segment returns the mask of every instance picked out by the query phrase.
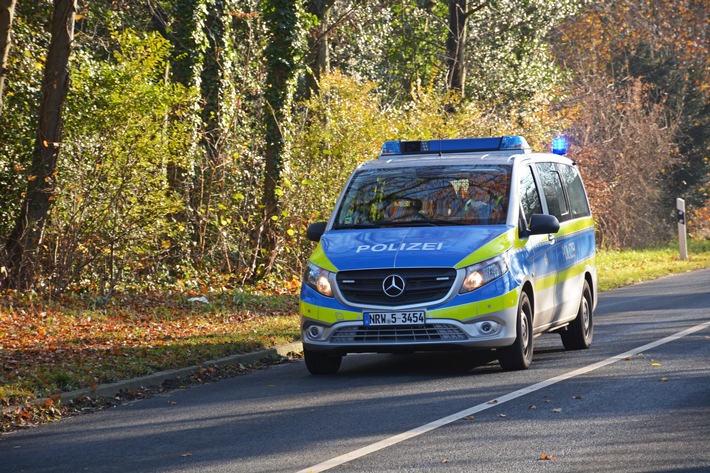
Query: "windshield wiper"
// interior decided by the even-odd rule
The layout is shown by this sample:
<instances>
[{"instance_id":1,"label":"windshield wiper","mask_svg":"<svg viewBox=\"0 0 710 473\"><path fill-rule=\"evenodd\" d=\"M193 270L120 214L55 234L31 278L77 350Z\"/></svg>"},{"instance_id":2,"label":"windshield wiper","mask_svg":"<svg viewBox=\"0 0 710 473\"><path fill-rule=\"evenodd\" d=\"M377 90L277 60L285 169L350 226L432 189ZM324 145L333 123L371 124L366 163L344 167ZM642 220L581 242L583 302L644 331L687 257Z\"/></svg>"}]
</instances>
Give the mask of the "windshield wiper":
<instances>
[{"instance_id":1,"label":"windshield wiper","mask_svg":"<svg viewBox=\"0 0 710 473\"><path fill-rule=\"evenodd\" d=\"M373 222L363 222L356 224L347 224L334 226L335 230L344 229L370 229L388 227L400 227L417 226L419 221L415 221L409 220L405 221L403 220L399 221L395 220L380 220ZM424 221L423 225L434 225L431 222Z\"/></svg>"},{"instance_id":2,"label":"windshield wiper","mask_svg":"<svg viewBox=\"0 0 710 473\"><path fill-rule=\"evenodd\" d=\"M361 229L376 228L380 228L381 224L378 223L366 222L355 224L348 224L336 225L332 228L336 230L345 229Z\"/></svg>"},{"instance_id":3,"label":"windshield wiper","mask_svg":"<svg viewBox=\"0 0 710 473\"><path fill-rule=\"evenodd\" d=\"M419 225L448 225L455 226L466 225L470 225L470 222L461 221L455 220L439 219L435 218L425 218L421 219L417 219L407 222L413 225L421 224Z\"/></svg>"},{"instance_id":4,"label":"windshield wiper","mask_svg":"<svg viewBox=\"0 0 710 473\"><path fill-rule=\"evenodd\" d=\"M333 228L337 230L342 229L364 229L388 227L405 227L428 226L452 226L471 225L471 222L431 218L416 218L412 220L380 220L373 222L364 222L356 224L338 225Z\"/></svg>"}]
</instances>

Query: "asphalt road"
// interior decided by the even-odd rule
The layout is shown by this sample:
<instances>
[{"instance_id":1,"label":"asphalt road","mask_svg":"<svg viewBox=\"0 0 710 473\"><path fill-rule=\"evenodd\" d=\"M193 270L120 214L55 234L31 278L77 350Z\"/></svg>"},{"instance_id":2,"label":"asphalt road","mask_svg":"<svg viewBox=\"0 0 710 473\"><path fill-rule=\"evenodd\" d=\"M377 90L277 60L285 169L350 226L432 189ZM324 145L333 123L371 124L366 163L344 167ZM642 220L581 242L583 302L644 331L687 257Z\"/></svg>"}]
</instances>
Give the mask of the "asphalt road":
<instances>
[{"instance_id":1,"label":"asphalt road","mask_svg":"<svg viewBox=\"0 0 710 473\"><path fill-rule=\"evenodd\" d=\"M704 270L602 293L595 316L595 339L589 351L565 352L558 336L546 335L536 339L533 366L525 372L504 373L487 354L356 355L345 357L340 373L331 377L310 376L300 361L211 384L184 389L93 414L66 419L57 423L0 436L0 472L226 472L369 471L514 472L518 471L669 472L710 472L710 270Z\"/></svg>"}]
</instances>

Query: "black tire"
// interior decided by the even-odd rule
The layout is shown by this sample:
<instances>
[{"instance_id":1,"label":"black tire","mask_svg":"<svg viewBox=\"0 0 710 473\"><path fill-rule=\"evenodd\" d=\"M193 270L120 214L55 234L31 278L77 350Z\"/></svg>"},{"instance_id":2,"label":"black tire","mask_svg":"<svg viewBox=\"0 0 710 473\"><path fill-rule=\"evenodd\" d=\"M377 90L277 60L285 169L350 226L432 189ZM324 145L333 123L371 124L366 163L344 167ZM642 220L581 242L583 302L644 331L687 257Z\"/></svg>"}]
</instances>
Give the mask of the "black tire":
<instances>
[{"instance_id":1,"label":"black tire","mask_svg":"<svg viewBox=\"0 0 710 473\"><path fill-rule=\"evenodd\" d=\"M325 353L314 351L304 350L304 357L306 366L310 373L314 375L327 375L334 374L339 370L342 360L342 356L338 355L330 355Z\"/></svg>"},{"instance_id":2,"label":"black tire","mask_svg":"<svg viewBox=\"0 0 710 473\"><path fill-rule=\"evenodd\" d=\"M591 292L588 282L585 281L577 316L560 334L564 347L568 350L578 350L590 348L593 338L593 304Z\"/></svg>"},{"instance_id":3,"label":"black tire","mask_svg":"<svg viewBox=\"0 0 710 473\"><path fill-rule=\"evenodd\" d=\"M523 292L519 301L517 321L517 336L515 341L511 346L497 349L499 362L504 371L511 371L524 370L530 367L533 356L533 338L532 315L532 307L527 294Z\"/></svg>"}]
</instances>

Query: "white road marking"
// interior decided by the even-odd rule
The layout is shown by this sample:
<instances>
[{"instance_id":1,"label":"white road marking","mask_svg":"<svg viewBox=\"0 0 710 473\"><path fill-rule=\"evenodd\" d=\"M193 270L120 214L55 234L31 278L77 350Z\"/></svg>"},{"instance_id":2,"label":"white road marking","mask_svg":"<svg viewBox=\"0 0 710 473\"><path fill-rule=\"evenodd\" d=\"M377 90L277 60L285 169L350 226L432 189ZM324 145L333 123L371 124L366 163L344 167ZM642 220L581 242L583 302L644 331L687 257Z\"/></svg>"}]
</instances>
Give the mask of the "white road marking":
<instances>
[{"instance_id":1,"label":"white road marking","mask_svg":"<svg viewBox=\"0 0 710 473\"><path fill-rule=\"evenodd\" d=\"M313 473L325 471L348 462L428 432L456 421L491 408L555 384L593 371L619 361L684 337L710 326L710 320L664 338L576 370L560 375L505 395L418 427L403 433L384 439L380 441L299 471L298 473Z\"/></svg>"}]
</instances>

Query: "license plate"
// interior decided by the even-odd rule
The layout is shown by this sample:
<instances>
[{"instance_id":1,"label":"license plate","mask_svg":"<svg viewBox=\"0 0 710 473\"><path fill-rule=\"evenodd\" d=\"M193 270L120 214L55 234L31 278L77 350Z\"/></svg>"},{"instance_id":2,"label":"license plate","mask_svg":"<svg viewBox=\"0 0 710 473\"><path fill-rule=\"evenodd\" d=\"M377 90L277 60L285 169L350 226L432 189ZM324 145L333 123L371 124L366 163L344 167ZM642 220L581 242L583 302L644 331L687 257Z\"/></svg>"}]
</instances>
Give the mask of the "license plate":
<instances>
[{"instance_id":1,"label":"license plate","mask_svg":"<svg viewBox=\"0 0 710 473\"><path fill-rule=\"evenodd\" d=\"M363 312L363 319L365 326L386 325L420 325L426 323L426 315L425 311L413 311L409 312Z\"/></svg>"}]
</instances>

